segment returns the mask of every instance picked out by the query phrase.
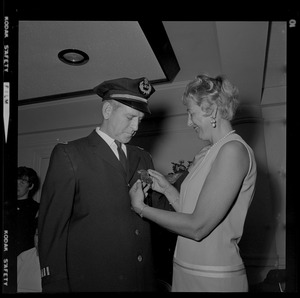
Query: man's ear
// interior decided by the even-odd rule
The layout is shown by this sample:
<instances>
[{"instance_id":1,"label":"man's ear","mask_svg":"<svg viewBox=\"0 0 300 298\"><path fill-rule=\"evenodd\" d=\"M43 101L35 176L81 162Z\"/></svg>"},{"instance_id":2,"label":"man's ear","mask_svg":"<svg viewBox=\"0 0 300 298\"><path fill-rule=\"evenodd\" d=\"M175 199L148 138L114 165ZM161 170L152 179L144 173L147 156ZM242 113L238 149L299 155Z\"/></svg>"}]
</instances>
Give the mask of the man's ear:
<instances>
[{"instance_id":1,"label":"man's ear","mask_svg":"<svg viewBox=\"0 0 300 298\"><path fill-rule=\"evenodd\" d=\"M105 119L109 119L110 116L113 110L113 106L107 101L106 100L103 104L102 109L103 118Z\"/></svg>"}]
</instances>

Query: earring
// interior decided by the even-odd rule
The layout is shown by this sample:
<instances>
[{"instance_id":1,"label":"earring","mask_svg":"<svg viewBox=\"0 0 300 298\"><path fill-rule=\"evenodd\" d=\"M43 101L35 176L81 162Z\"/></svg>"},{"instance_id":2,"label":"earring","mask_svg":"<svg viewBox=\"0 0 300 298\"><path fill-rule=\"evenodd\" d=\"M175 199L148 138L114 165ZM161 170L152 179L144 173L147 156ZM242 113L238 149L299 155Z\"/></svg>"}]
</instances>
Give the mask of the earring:
<instances>
[{"instance_id":1,"label":"earring","mask_svg":"<svg viewBox=\"0 0 300 298\"><path fill-rule=\"evenodd\" d=\"M213 128L214 127L215 129L216 125L216 121L215 118L211 118L211 123Z\"/></svg>"}]
</instances>

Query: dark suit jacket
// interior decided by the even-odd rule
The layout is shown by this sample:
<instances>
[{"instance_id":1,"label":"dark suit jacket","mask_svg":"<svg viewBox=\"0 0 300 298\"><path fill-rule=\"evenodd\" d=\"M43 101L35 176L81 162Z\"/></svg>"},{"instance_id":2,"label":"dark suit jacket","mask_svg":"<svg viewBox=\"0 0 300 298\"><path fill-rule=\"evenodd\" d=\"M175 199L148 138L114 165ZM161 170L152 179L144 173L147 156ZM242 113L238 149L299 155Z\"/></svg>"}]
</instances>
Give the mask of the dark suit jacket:
<instances>
[{"instance_id":1,"label":"dark suit jacket","mask_svg":"<svg viewBox=\"0 0 300 298\"><path fill-rule=\"evenodd\" d=\"M130 169L127 177L119 161L107 144L94 130L89 136L64 144L57 144L52 152L49 166L42 191L39 215L39 254L42 273L42 281L43 291L58 292L66 291L81 292L126 291L151 291L155 289L155 283L153 272L150 225L148 221L139 217L131 208L129 193L129 188L138 178L137 170L153 168L153 164L150 154L138 147L127 145L127 150Z\"/></svg>"}]
</instances>

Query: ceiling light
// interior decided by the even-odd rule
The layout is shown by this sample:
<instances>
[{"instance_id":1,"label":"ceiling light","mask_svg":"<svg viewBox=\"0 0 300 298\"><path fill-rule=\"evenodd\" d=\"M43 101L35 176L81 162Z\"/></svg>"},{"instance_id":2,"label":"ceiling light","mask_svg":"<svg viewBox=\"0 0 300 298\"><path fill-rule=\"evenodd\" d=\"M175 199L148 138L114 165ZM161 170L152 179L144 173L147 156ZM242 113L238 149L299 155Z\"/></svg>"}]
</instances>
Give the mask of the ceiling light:
<instances>
[{"instance_id":1,"label":"ceiling light","mask_svg":"<svg viewBox=\"0 0 300 298\"><path fill-rule=\"evenodd\" d=\"M65 49L67 50L63 50L58 54L58 58L63 62L70 65L82 65L88 62L89 58L89 57L85 52L75 49Z\"/></svg>"}]
</instances>

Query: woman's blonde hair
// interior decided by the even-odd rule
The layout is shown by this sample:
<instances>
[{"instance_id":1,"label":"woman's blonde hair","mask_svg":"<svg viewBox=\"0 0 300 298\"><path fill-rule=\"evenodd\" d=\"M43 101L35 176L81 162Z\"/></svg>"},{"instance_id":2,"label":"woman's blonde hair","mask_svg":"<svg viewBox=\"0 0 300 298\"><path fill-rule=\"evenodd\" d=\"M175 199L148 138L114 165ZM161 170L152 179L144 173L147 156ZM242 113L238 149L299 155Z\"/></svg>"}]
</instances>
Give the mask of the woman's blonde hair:
<instances>
[{"instance_id":1,"label":"woman's blonde hair","mask_svg":"<svg viewBox=\"0 0 300 298\"><path fill-rule=\"evenodd\" d=\"M212 106L214 103L217 105L220 115L223 119L232 120L234 116L239 103L238 98L238 89L228 81L225 77L220 75L215 78L212 78L204 74L196 76L194 80L187 85L182 98L183 104L186 105L187 103L187 98L192 97L196 104L200 106L209 116L212 112Z\"/></svg>"}]
</instances>

